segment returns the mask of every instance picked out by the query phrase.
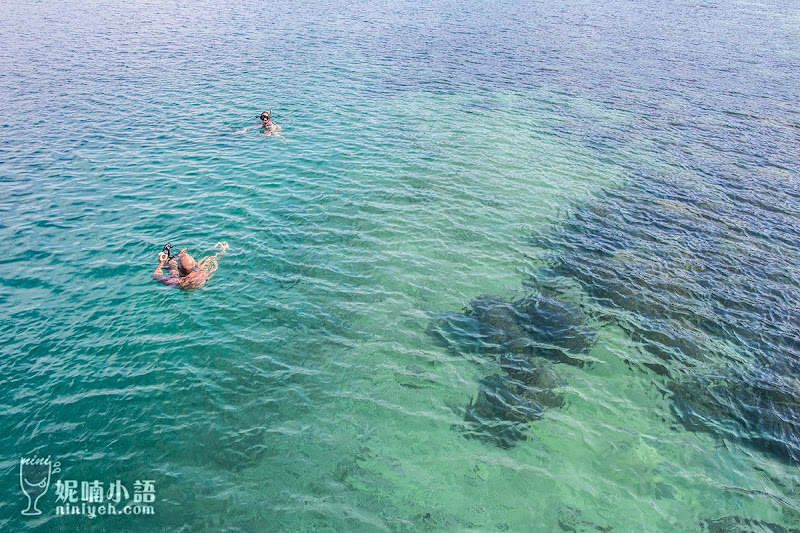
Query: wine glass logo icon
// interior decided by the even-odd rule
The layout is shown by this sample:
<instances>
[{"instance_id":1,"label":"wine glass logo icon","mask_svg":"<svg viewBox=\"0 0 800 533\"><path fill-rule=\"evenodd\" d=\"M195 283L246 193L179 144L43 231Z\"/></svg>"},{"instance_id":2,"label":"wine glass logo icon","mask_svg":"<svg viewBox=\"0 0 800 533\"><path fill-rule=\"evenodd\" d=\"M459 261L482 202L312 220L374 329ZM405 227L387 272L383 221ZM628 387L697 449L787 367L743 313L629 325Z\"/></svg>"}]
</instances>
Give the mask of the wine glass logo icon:
<instances>
[{"instance_id":1,"label":"wine glass logo icon","mask_svg":"<svg viewBox=\"0 0 800 533\"><path fill-rule=\"evenodd\" d=\"M28 507L20 513L29 517L43 514L37 507L37 503L41 496L45 494L49 487L52 468L52 464L49 455L45 458L34 457L32 458L21 458L20 465L20 485L24 494L28 497Z\"/></svg>"}]
</instances>

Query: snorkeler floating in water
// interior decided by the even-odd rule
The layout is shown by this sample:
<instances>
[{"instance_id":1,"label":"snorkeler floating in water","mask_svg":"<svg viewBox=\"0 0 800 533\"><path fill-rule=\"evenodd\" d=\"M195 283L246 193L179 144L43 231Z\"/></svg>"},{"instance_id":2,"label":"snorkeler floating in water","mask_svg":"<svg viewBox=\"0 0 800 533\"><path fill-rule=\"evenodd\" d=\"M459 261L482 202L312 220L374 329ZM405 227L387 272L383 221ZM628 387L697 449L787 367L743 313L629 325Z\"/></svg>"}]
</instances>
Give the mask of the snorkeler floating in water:
<instances>
[{"instance_id":1,"label":"snorkeler floating in water","mask_svg":"<svg viewBox=\"0 0 800 533\"><path fill-rule=\"evenodd\" d=\"M281 127L273 122L272 121L272 111L269 112L263 111L260 118L262 129L262 133L269 135L280 131Z\"/></svg>"},{"instance_id":2,"label":"snorkeler floating in water","mask_svg":"<svg viewBox=\"0 0 800 533\"><path fill-rule=\"evenodd\" d=\"M272 120L272 111L263 111L259 117L260 123L249 126L240 131L241 134L255 127L261 126L261 134L266 135L278 135L276 134L282 130L281 126L276 124Z\"/></svg>"},{"instance_id":3,"label":"snorkeler floating in water","mask_svg":"<svg viewBox=\"0 0 800 533\"><path fill-rule=\"evenodd\" d=\"M175 285L182 289L190 289L200 287L208 280L217 269L219 256L227 251L228 243L223 241L217 243L214 247L217 253L203 258L198 262L184 249L175 257L171 257L170 252L172 245L168 243L158 255L159 262L152 275L153 279L165 285ZM167 264L168 274L164 275L162 267Z\"/></svg>"}]
</instances>

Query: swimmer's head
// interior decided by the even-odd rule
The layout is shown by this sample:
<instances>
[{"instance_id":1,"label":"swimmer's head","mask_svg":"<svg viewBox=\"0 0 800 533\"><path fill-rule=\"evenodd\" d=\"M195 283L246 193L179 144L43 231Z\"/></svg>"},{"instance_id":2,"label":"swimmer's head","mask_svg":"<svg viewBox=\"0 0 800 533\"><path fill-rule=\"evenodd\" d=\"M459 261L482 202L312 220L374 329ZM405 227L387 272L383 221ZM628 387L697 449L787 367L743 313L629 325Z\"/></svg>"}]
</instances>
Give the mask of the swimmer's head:
<instances>
[{"instance_id":1,"label":"swimmer's head","mask_svg":"<svg viewBox=\"0 0 800 533\"><path fill-rule=\"evenodd\" d=\"M177 264L178 270L181 276L185 276L189 274L195 269L196 263L192 256L183 249L177 258Z\"/></svg>"},{"instance_id":2,"label":"swimmer's head","mask_svg":"<svg viewBox=\"0 0 800 533\"><path fill-rule=\"evenodd\" d=\"M264 111L260 116L260 120L265 123L269 122L271 118L271 112Z\"/></svg>"}]
</instances>

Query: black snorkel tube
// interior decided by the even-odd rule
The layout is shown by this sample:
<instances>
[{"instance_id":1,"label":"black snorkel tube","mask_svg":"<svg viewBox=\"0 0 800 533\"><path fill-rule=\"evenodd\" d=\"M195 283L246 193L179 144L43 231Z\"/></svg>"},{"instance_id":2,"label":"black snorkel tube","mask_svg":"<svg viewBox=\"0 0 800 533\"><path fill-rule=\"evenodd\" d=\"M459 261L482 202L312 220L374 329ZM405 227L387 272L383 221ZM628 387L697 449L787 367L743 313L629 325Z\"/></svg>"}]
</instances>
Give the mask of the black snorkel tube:
<instances>
[{"instance_id":1,"label":"black snorkel tube","mask_svg":"<svg viewBox=\"0 0 800 533\"><path fill-rule=\"evenodd\" d=\"M166 253L167 255L167 259L171 261L172 257L171 254L172 244L168 242L169 243L165 244L162 250L162 253Z\"/></svg>"}]
</instances>

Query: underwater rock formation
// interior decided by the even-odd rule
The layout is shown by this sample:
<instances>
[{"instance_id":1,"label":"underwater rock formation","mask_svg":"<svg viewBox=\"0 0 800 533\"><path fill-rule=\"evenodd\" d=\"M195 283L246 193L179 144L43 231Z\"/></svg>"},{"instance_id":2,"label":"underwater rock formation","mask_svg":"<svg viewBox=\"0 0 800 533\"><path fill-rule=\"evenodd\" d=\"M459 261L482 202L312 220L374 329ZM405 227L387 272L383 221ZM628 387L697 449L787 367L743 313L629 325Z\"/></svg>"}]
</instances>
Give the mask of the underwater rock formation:
<instances>
[{"instance_id":1,"label":"underwater rock formation","mask_svg":"<svg viewBox=\"0 0 800 533\"><path fill-rule=\"evenodd\" d=\"M492 357L501 362L507 359L511 366L521 362L540 358L553 362L559 362L582 367L585 361L580 357L589 350L594 342L595 331L585 324L586 318L578 306L562 302L554 297L535 295L516 301L509 301L495 296L482 296L473 300L463 313L443 314L440 320L431 328L430 333L437 337L448 347L459 353L474 353Z\"/></svg>"},{"instance_id":2,"label":"underwater rock formation","mask_svg":"<svg viewBox=\"0 0 800 533\"><path fill-rule=\"evenodd\" d=\"M616 311L618 324L654 358L643 365L665 379L674 419L688 430L708 432L738 441L790 463L800 463L800 305L800 240L792 229L796 221L791 211L758 203L760 182L747 183L751 190L728 190L725 182L706 192L697 190L695 182L683 182L677 177L639 176L622 191L605 191L587 203L577 207L567 223L551 235L534 237L532 244L548 251L549 275L575 280L596 302ZM723 200L732 191L737 201Z\"/></svg>"},{"instance_id":3,"label":"underwater rock formation","mask_svg":"<svg viewBox=\"0 0 800 533\"><path fill-rule=\"evenodd\" d=\"M558 516L558 524L561 531L572 533L599 532L609 532L614 529L610 526L601 526L585 519L580 510L572 507L565 506L559 509Z\"/></svg>"},{"instance_id":4,"label":"underwater rock formation","mask_svg":"<svg viewBox=\"0 0 800 533\"><path fill-rule=\"evenodd\" d=\"M552 391L558 384L554 376L549 375L548 369L539 366L529 379L529 384L525 384L510 377L494 374L481 380L477 398L468 405L465 419L470 425L470 431L465 435L469 438L475 438L507 449L512 447L516 441L525 440L525 432L528 423L542 418L545 408L561 407L564 402L563 398Z\"/></svg>"},{"instance_id":5,"label":"underwater rock formation","mask_svg":"<svg viewBox=\"0 0 800 533\"><path fill-rule=\"evenodd\" d=\"M701 524L703 532L710 533L755 533L759 532L764 533L800 533L800 529L793 528L789 529L774 523L734 516L728 516L717 519L713 519L704 520Z\"/></svg>"},{"instance_id":6,"label":"underwater rock formation","mask_svg":"<svg viewBox=\"0 0 800 533\"><path fill-rule=\"evenodd\" d=\"M702 431L740 442L792 464L800 464L800 304L800 238L797 231L796 195L779 203L763 201L780 193L784 184L769 184L761 178L734 184L705 176L702 189L692 174L640 175L634 176L622 190L605 190L574 209L567 222L548 235L531 236L531 246L543 251L544 266L529 282L533 295L514 302L486 295L473 300L463 313L446 315L430 331L456 352L491 359L505 373L485 380L466 417L483 436L493 432L503 444L522 437L525 423L540 417L547 404L515 386L527 383L544 364L585 365L584 355L595 341L579 306L565 303L560 295L541 289L545 286L571 283L607 310L607 319L641 345L645 353L641 361L627 362L658 375L656 385L669 397L673 419L689 431Z\"/></svg>"},{"instance_id":7,"label":"underwater rock formation","mask_svg":"<svg viewBox=\"0 0 800 533\"><path fill-rule=\"evenodd\" d=\"M495 297L483 296L473 300L464 315L475 317L480 325L480 333L485 337L487 351L499 354L517 354L529 359L536 357L577 366L584 366L579 356L586 352L593 343L594 332L584 325L585 319L579 307L559 301L555 298L538 295L534 295L515 302L508 302Z\"/></svg>"},{"instance_id":8,"label":"underwater rock formation","mask_svg":"<svg viewBox=\"0 0 800 533\"><path fill-rule=\"evenodd\" d=\"M668 388L672 395L672 413L677 422L690 431L713 433L747 443L751 448L771 455L787 463L800 463L800 418L781 418L783 414L800 412L800 399L794 391L777 389L773 384L747 383L738 378L717 375L711 376L696 373L668 383Z\"/></svg>"},{"instance_id":9,"label":"underwater rock formation","mask_svg":"<svg viewBox=\"0 0 800 533\"><path fill-rule=\"evenodd\" d=\"M463 313L446 314L432 329L431 333L443 340L448 347L456 352L477 354L494 361L504 374L493 374L481 380L477 396L467 407L465 417L468 424L466 436L509 449L519 440L524 440L528 423L540 419L547 408L561 407L564 400L553 390L562 385L551 366L557 362L583 367L582 355L589 351L594 342L594 331L585 324L585 318L578 306L565 303L553 297L540 295L532 295L517 301L508 301L494 296L482 296L472 301Z\"/></svg>"}]
</instances>

